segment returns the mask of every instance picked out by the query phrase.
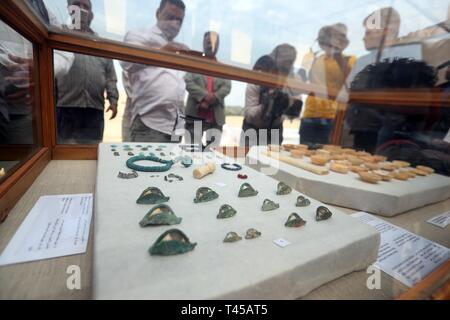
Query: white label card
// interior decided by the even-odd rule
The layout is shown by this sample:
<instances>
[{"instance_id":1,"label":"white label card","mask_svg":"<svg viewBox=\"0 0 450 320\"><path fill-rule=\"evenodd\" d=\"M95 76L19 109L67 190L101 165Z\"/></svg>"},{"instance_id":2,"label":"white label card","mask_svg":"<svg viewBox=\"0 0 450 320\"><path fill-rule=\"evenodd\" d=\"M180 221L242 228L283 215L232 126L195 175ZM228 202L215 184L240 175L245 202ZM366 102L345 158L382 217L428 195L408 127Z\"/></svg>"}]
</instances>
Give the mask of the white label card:
<instances>
[{"instance_id":1,"label":"white label card","mask_svg":"<svg viewBox=\"0 0 450 320\"><path fill-rule=\"evenodd\" d=\"M274 243L280 247L283 248L289 246L291 243L288 241L284 239L276 239L278 240L274 240Z\"/></svg>"},{"instance_id":2,"label":"white label card","mask_svg":"<svg viewBox=\"0 0 450 320\"><path fill-rule=\"evenodd\" d=\"M93 206L93 194L76 195L44 196L39 199L19 228L0 257L0 265L9 265L13 264L59 257L84 253L87 249Z\"/></svg>"},{"instance_id":3,"label":"white label card","mask_svg":"<svg viewBox=\"0 0 450 320\"><path fill-rule=\"evenodd\" d=\"M450 223L450 211L432 218L427 221L428 223L432 224L441 228L446 228Z\"/></svg>"},{"instance_id":4,"label":"white label card","mask_svg":"<svg viewBox=\"0 0 450 320\"><path fill-rule=\"evenodd\" d=\"M219 182L215 184L220 187L224 187L227 185L224 183Z\"/></svg>"},{"instance_id":5,"label":"white label card","mask_svg":"<svg viewBox=\"0 0 450 320\"><path fill-rule=\"evenodd\" d=\"M414 286L450 258L450 250L447 248L394 225L374 216L364 212L359 212L351 215L354 217L378 230L381 238L377 261L375 262L375 266L404 284L410 287Z\"/></svg>"}]
</instances>

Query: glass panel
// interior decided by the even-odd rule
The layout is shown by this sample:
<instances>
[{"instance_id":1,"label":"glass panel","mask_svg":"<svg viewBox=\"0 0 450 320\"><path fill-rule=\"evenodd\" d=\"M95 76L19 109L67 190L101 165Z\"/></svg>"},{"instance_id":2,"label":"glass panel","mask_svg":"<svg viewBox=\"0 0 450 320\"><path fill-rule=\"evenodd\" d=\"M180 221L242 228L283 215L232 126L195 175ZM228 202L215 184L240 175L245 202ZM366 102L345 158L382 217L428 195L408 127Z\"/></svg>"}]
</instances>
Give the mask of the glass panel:
<instances>
[{"instance_id":1,"label":"glass panel","mask_svg":"<svg viewBox=\"0 0 450 320\"><path fill-rule=\"evenodd\" d=\"M374 1L369 4L362 4L358 1L336 1L331 4L322 1L278 2L275 9L263 1L256 3L234 1L225 3L214 1L186 1L185 17L178 34L175 29L181 1L163 2L162 9L158 10L159 1L74 1L48 1L44 3L60 25L53 23L52 28L58 32L70 32L74 35L86 35L151 48L172 48L182 42L194 51L181 51L195 56L252 70L262 56L274 60L274 66L263 72L280 75L285 79L283 92L291 98L289 104L295 99L303 101L302 115L285 124L285 139L311 145L337 143L374 152L386 143L414 135L413 143L421 144L424 136L444 140L449 130L448 106L449 60L449 1L430 1L425 9L418 1ZM152 79L164 79L165 71L176 79L169 95L176 101L178 109L189 104L189 84L183 80L179 71L115 62L119 95L119 118L128 98L133 107L144 109L156 102L149 102L154 96L168 98ZM226 97L225 114L247 115L248 85L242 82L232 81L232 90ZM238 144L239 128L243 118L227 117L221 144L230 145ZM165 118L177 118L176 113L169 116L160 114L161 119L152 119L159 132L171 133L174 123L166 126ZM374 103L349 102L349 96L375 91ZM118 141L121 137L114 128L104 139ZM410 91L407 95L389 96L389 92L398 89ZM268 89L265 94L272 98L276 97L279 90ZM411 95L419 97L420 103L411 103ZM299 80L309 83L310 87L298 86ZM258 98L260 103L265 91L260 89ZM105 122L106 133L110 124L119 120ZM125 84L132 82L131 88L123 89ZM173 41L168 41L167 34L172 34ZM187 85L187 91L182 93L181 87ZM69 17L68 9L76 15ZM71 27L61 26L64 21ZM157 69L162 75L154 75Z\"/></svg>"},{"instance_id":2,"label":"glass panel","mask_svg":"<svg viewBox=\"0 0 450 320\"><path fill-rule=\"evenodd\" d=\"M117 135L118 127L110 128L109 122L117 125L117 108L119 100L119 95L117 84L116 64L113 60L92 56L59 51L54 51L55 96L57 137L57 144L96 144L103 141L104 128L106 123L109 132L115 132L112 134L108 134L106 139L121 139L120 134ZM126 99L123 93L120 110L124 111L123 104ZM105 119L105 111L110 112L109 121Z\"/></svg>"},{"instance_id":3,"label":"glass panel","mask_svg":"<svg viewBox=\"0 0 450 320\"><path fill-rule=\"evenodd\" d=\"M310 52L321 53L324 49L318 42L319 31L325 26L330 26L344 22L348 40L339 44L345 43L345 52L349 55L358 57L366 54L367 49L379 49L381 45L379 37L386 25L385 20L389 18L392 22L385 40L389 46L417 42L424 42L431 37L448 33L448 0L428 0L426 5L420 1L372 1L363 3L358 0L341 0L330 2L326 0L310 1L304 0L298 1L286 0L276 1L249 1L191 0L183 2L179 0L166 1L160 10L160 1L154 0L44 0L27 0L33 5L35 12L43 18L57 32L80 31L91 36L145 47L173 49L180 44L179 48L193 50L186 53L201 57L203 53L202 41L205 31L217 31L220 36L220 49L216 56L219 62L250 69L260 56L271 53L275 54L274 49L279 44L288 43L296 48L295 69L304 69L302 73L309 71L311 65ZM393 52L388 52L384 56L421 57L428 56L427 52L421 53L420 45L400 46ZM395 9L394 14L372 13L389 6ZM371 30L371 39L365 37L366 29Z\"/></svg>"},{"instance_id":4,"label":"glass panel","mask_svg":"<svg viewBox=\"0 0 450 320\"><path fill-rule=\"evenodd\" d=\"M0 21L0 181L4 179L14 172L32 153L36 151L39 143L34 113L35 94L34 79L34 62L33 47L32 43L27 40L2 21Z\"/></svg>"},{"instance_id":5,"label":"glass panel","mask_svg":"<svg viewBox=\"0 0 450 320\"><path fill-rule=\"evenodd\" d=\"M55 75L57 138L58 144L96 144L100 142L163 142L171 139L171 135L177 130L187 129L195 141L181 133L179 135L189 142L206 143L207 137L206 129L218 129L224 133L216 135L216 145L235 146L239 145L245 114L249 114L246 128L258 126L262 129L270 127L278 128L286 120L285 141L293 143L298 142L299 117L302 105L301 96L287 87L283 89L269 88L170 69L112 60L93 56L59 51L55 51L54 57ZM255 70L261 72L274 72L275 61L268 56L263 56L255 65ZM195 123L200 119L204 119L202 127L194 135ZM282 117L283 112L289 116Z\"/></svg>"}]
</instances>

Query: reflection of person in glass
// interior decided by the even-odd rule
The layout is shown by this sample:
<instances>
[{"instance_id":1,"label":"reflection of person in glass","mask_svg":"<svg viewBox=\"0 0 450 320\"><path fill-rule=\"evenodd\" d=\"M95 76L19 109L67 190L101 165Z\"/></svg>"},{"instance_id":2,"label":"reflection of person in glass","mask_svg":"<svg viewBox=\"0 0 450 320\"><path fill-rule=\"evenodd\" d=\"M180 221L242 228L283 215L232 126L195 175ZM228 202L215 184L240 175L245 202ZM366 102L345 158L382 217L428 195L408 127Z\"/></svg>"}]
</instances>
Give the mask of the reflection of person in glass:
<instances>
[{"instance_id":1,"label":"reflection of person in glass","mask_svg":"<svg viewBox=\"0 0 450 320\"><path fill-rule=\"evenodd\" d=\"M172 141L172 135L176 129L184 129L185 123L182 118L183 114L184 98L186 85L184 79L185 72L176 70L125 62L120 62L127 75L132 96L129 106L131 110L131 142L177 142L181 139L177 135ZM188 47L173 41L180 31L185 15L185 4L180 0L162 0L156 13L157 23L154 27L146 30L129 31L125 37L125 42L143 47L173 51L188 50Z\"/></svg>"},{"instance_id":2,"label":"reflection of person in glass","mask_svg":"<svg viewBox=\"0 0 450 320\"><path fill-rule=\"evenodd\" d=\"M450 73L450 59L449 55L450 51L450 4L449 2L446 20L430 27L414 32L411 34L404 37L404 41L415 41L420 40L423 44L423 59L427 64L437 68L438 74L438 85L442 87L448 86L448 76ZM399 40L401 43L402 39Z\"/></svg>"},{"instance_id":3,"label":"reflection of person in glass","mask_svg":"<svg viewBox=\"0 0 450 320\"><path fill-rule=\"evenodd\" d=\"M299 117L302 106L302 101L298 98L299 93L291 85L291 80L300 80L300 78L294 71L293 67L297 57L297 51L291 44L281 44L276 47L270 55L262 56L254 65L253 70L256 71L276 74L282 77L283 81L283 88L274 88L264 87L252 84L248 84L246 90L246 96L244 112L243 135L241 138L241 145L248 145L281 144L283 141L283 122L286 117L291 118Z\"/></svg>"},{"instance_id":4,"label":"reflection of person in glass","mask_svg":"<svg viewBox=\"0 0 450 320\"><path fill-rule=\"evenodd\" d=\"M366 30L364 38L364 44L369 53L357 59L352 70L347 79L347 86L349 87L355 78L365 67L378 61L387 59L390 61L398 57L406 56L416 58L420 58L420 48L415 46L409 47L393 47L392 45L398 37L401 22L399 13L394 9L390 7L386 7L376 11L364 19L363 24ZM369 108L365 108L361 105L354 105L349 107L346 113L346 120L350 128L350 132L354 137L353 147L358 150L364 150L372 153L375 152L378 136L378 132L382 125L383 120L379 113L376 109Z\"/></svg>"},{"instance_id":5,"label":"reflection of person in glass","mask_svg":"<svg viewBox=\"0 0 450 320\"><path fill-rule=\"evenodd\" d=\"M297 58L297 50L292 45L285 43L286 44L281 44L274 48L274 49L270 55L274 60L278 75L284 78L284 87L278 92L284 94L283 98L279 95L280 100L276 100L271 111L272 115L271 118L274 119L282 115L286 118L292 119L299 118L303 104L301 97L301 92L292 85L292 81L301 81L303 80L299 74L294 72L294 64ZM283 142L283 128L280 129L280 138ZM288 98L290 102L286 102Z\"/></svg>"},{"instance_id":6,"label":"reflection of person in glass","mask_svg":"<svg viewBox=\"0 0 450 320\"><path fill-rule=\"evenodd\" d=\"M0 144L34 144L32 119L33 89L34 85L32 79L33 71L32 44L4 23L0 21L0 128Z\"/></svg>"},{"instance_id":7,"label":"reflection of person in glass","mask_svg":"<svg viewBox=\"0 0 450 320\"><path fill-rule=\"evenodd\" d=\"M41 17L45 24L48 25L50 24L50 14L47 9L45 5L43 0L30 0L28 1L31 7L39 17Z\"/></svg>"},{"instance_id":8,"label":"reflection of person in glass","mask_svg":"<svg viewBox=\"0 0 450 320\"><path fill-rule=\"evenodd\" d=\"M33 94L32 90L34 85L32 77L33 76L34 60L32 56L32 44L3 22L0 22L0 143L13 144L33 144L32 116ZM55 27L61 27L56 18L46 7L42 0L28 0L33 11L48 25ZM54 74L57 76L67 73L70 68L73 61L73 54L66 52L55 52L54 57Z\"/></svg>"},{"instance_id":9,"label":"reflection of person in glass","mask_svg":"<svg viewBox=\"0 0 450 320\"><path fill-rule=\"evenodd\" d=\"M47 26L52 27L61 28L61 24L53 13L49 10L47 8L43 0L28 0L28 2L31 8L37 16L41 18L42 20Z\"/></svg>"},{"instance_id":10,"label":"reflection of person in glass","mask_svg":"<svg viewBox=\"0 0 450 320\"><path fill-rule=\"evenodd\" d=\"M75 54L73 63L68 73L60 76L56 76L57 108L57 121L58 143L74 143L87 144L98 143L103 140L104 123L105 91L110 104L107 112L112 111L111 120L117 116L117 104L119 96L116 84L117 80L115 69L112 60L88 55ZM75 6L80 6L81 17L80 22L80 28L75 30L89 33L95 35L95 33L90 27L94 15L92 9L90 0L68 0L69 11ZM72 29L70 25L66 27Z\"/></svg>"},{"instance_id":11,"label":"reflection of person in glass","mask_svg":"<svg viewBox=\"0 0 450 320\"><path fill-rule=\"evenodd\" d=\"M270 110L273 110L275 104L281 104L286 105L290 102L287 94L282 92L280 89L265 87L249 83L247 84L245 100L244 117L241 140L241 145L249 146L271 144L281 144L283 140L283 122L284 118L282 114L273 115ZM255 64L252 70L267 73L278 74L278 69L274 59L270 55L266 55L259 58Z\"/></svg>"},{"instance_id":12,"label":"reflection of person in glass","mask_svg":"<svg viewBox=\"0 0 450 320\"><path fill-rule=\"evenodd\" d=\"M200 144L202 140L203 132L207 131L207 146L211 143L212 137L209 135L207 130L216 129L214 133L214 143L220 146L220 136L225 120L225 97L231 92L231 81L204 75L188 73L185 77L186 84L186 88L189 94L185 112L187 116L195 117L205 119L202 121L195 121L197 125L197 130L195 130L194 120L186 119L186 129L191 139L188 143ZM219 35L215 32L207 32L204 36L203 44L205 57L212 60L216 61L216 57L219 47Z\"/></svg>"},{"instance_id":13,"label":"reflection of person in glass","mask_svg":"<svg viewBox=\"0 0 450 320\"><path fill-rule=\"evenodd\" d=\"M270 55L274 60L280 75L289 76L293 76L293 66L295 61L297 57L297 53L296 49L292 46L288 44L281 44L276 47Z\"/></svg>"},{"instance_id":14,"label":"reflection of person in glass","mask_svg":"<svg viewBox=\"0 0 450 320\"><path fill-rule=\"evenodd\" d=\"M387 156L389 160L404 160L414 165L424 165L432 167L439 173L450 175L450 143L443 141L444 136L437 137L433 129L427 127L428 118L433 107L404 105L396 106L364 104L363 107L367 109L376 109L383 122L378 134L377 153ZM402 58L391 62L387 60L368 66L357 75L351 86L351 91L368 90L382 90L388 86L414 90L420 90L425 93L435 85L437 78L436 70L422 61L417 61L412 59ZM391 77L386 77L387 73Z\"/></svg>"},{"instance_id":15,"label":"reflection of person in glass","mask_svg":"<svg viewBox=\"0 0 450 320\"><path fill-rule=\"evenodd\" d=\"M293 100L288 112L292 117L298 117L300 113L300 108L302 104L293 102L298 102L299 96L301 92L290 85L291 80L303 80L299 74L294 72L294 64L297 58L297 50L292 45L288 44L281 44L276 47L272 52L270 56L274 59L277 70L278 75L284 77L285 81L284 85L283 92L287 93L292 100Z\"/></svg>"},{"instance_id":16,"label":"reflection of person in glass","mask_svg":"<svg viewBox=\"0 0 450 320\"><path fill-rule=\"evenodd\" d=\"M347 77L356 59L355 57L343 55L343 51L348 46L349 42L347 38L347 27L340 23L333 25L324 27L319 31L318 42L324 54L315 59L310 72L310 82L337 91L339 91L345 83ZM328 144L330 140L330 136L333 126L333 122L336 116L337 110L344 110L346 106L335 101L311 95L306 100L305 109L301 123L300 130L300 142L303 144Z\"/></svg>"}]
</instances>

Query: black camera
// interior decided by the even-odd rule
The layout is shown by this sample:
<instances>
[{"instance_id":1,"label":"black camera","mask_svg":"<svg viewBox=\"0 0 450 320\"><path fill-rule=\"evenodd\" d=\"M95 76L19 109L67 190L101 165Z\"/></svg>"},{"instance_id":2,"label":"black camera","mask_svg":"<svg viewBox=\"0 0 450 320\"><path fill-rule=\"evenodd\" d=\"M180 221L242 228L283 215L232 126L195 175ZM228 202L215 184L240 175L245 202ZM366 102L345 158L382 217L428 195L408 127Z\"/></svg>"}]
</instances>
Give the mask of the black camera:
<instances>
[{"instance_id":1,"label":"black camera","mask_svg":"<svg viewBox=\"0 0 450 320\"><path fill-rule=\"evenodd\" d=\"M260 100L262 105L264 109L264 121L268 123L270 127L275 120L283 115L285 115L290 118L295 118L299 117L303 106L303 102L298 99L294 99L280 89L271 89L263 88L261 91Z\"/></svg>"}]
</instances>

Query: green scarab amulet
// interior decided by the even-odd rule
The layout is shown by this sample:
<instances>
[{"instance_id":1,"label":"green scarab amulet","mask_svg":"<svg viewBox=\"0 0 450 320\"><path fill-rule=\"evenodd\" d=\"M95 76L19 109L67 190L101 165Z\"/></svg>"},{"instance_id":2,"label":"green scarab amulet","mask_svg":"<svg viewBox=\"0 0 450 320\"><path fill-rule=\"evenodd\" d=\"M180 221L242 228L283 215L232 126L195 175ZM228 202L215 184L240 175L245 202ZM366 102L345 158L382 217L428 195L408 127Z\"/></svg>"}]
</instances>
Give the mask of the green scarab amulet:
<instances>
[{"instance_id":1,"label":"green scarab amulet","mask_svg":"<svg viewBox=\"0 0 450 320\"><path fill-rule=\"evenodd\" d=\"M258 195L258 191L257 191L248 183L244 183L241 187L238 196L242 198L243 197L251 197L256 196Z\"/></svg>"},{"instance_id":2,"label":"green scarab amulet","mask_svg":"<svg viewBox=\"0 0 450 320\"><path fill-rule=\"evenodd\" d=\"M219 196L216 192L211 189L207 187L202 187L198 189L196 193L196 198L194 199L194 203L199 203L208 202L217 199Z\"/></svg>"},{"instance_id":3,"label":"green scarab amulet","mask_svg":"<svg viewBox=\"0 0 450 320\"><path fill-rule=\"evenodd\" d=\"M217 216L217 219L223 219L230 218L236 215L237 211L229 205L225 204L220 208L219 213Z\"/></svg>"},{"instance_id":4,"label":"green scarab amulet","mask_svg":"<svg viewBox=\"0 0 450 320\"><path fill-rule=\"evenodd\" d=\"M161 190L158 188L154 187L150 187L145 190L137 200L137 204L161 204L169 201L171 197L165 197Z\"/></svg>"},{"instance_id":5,"label":"green scarab amulet","mask_svg":"<svg viewBox=\"0 0 450 320\"><path fill-rule=\"evenodd\" d=\"M277 195L288 195L292 192L292 188L286 184L282 182L281 181L278 185L277 190Z\"/></svg>"},{"instance_id":6,"label":"green scarab amulet","mask_svg":"<svg viewBox=\"0 0 450 320\"><path fill-rule=\"evenodd\" d=\"M193 159L191 157L187 156L181 156L177 158L176 157L176 161L178 161L184 166L182 167L188 168L192 166L193 164Z\"/></svg>"},{"instance_id":7,"label":"green scarab amulet","mask_svg":"<svg viewBox=\"0 0 450 320\"><path fill-rule=\"evenodd\" d=\"M306 207L310 205L311 204L310 200L306 198L303 196L299 196L297 200L296 205L298 207Z\"/></svg>"},{"instance_id":8,"label":"green scarab amulet","mask_svg":"<svg viewBox=\"0 0 450 320\"><path fill-rule=\"evenodd\" d=\"M182 218L177 217L171 208L165 204L161 204L156 206L149 211L145 216L140 223L141 227L153 226L170 225L176 225L181 224Z\"/></svg>"},{"instance_id":9,"label":"green scarab amulet","mask_svg":"<svg viewBox=\"0 0 450 320\"><path fill-rule=\"evenodd\" d=\"M229 232L226 236L223 242L226 243L233 243L242 240L242 236L241 238L236 232Z\"/></svg>"},{"instance_id":10,"label":"green scarab amulet","mask_svg":"<svg viewBox=\"0 0 450 320\"><path fill-rule=\"evenodd\" d=\"M317 209L316 216L316 221L321 221L330 219L332 216L332 212L327 208L323 206L321 206Z\"/></svg>"},{"instance_id":11,"label":"green scarab amulet","mask_svg":"<svg viewBox=\"0 0 450 320\"><path fill-rule=\"evenodd\" d=\"M268 199L266 199L263 204L262 209L262 211L272 211L278 209L280 207L279 204L276 203Z\"/></svg>"},{"instance_id":12,"label":"green scarab amulet","mask_svg":"<svg viewBox=\"0 0 450 320\"><path fill-rule=\"evenodd\" d=\"M160 236L149 250L150 255L171 256L175 255L182 254L192 251L196 247L197 243L190 243L189 238L181 231L177 229L173 229L165 232Z\"/></svg>"},{"instance_id":13,"label":"green scarab amulet","mask_svg":"<svg viewBox=\"0 0 450 320\"><path fill-rule=\"evenodd\" d=\"M246 232L246 234L245 238L248 240L255 239L261 236L261 232L257 231L258 230L252 228L250 229Z\"/></svg>"},{"instance_id":14,"label":"green scarab amulet","mask_svg":"<svg viewBox=\"0 0 450 320\"><path fill-rule=\"evenodd\" d=\"M298 228L306 225L306 221L301 218L297 213L292 213L288 218L288 219L285 224L286 227L294 228Z\"/></svg>"}]
</instances>

